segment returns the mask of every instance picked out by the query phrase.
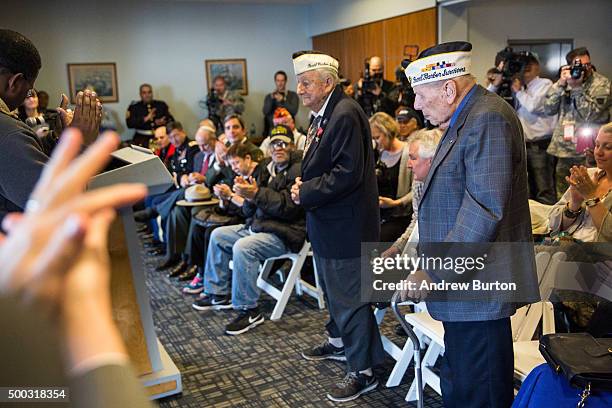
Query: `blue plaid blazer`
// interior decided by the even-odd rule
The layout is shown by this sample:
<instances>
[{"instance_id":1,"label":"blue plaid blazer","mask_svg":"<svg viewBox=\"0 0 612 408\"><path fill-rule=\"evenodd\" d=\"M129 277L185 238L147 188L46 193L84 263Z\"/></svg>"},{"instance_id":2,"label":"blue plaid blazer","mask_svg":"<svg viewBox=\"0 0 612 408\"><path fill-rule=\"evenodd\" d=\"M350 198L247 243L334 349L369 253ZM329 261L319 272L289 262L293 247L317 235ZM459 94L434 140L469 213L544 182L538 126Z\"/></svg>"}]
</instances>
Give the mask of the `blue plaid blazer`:
<instances>
[{"instance_id":1,"label":"blue plaid blazer","mask_svg":"<svg viewBox=\"0 0 612 408\"><path fill-rule=\"evenodd\" d=\"M448 128L439 144L424 186L418 212L419 242L424 243L447 242L462 243L481 242L532 242L531 225L528 203L528 194L526 154L522 127L512 107L500 97L478 86L459 114L452 126ZM518 305L512 302L468 301L462 302L448 301L444 302L427 302L428 311L435 319L443 321L474 321L493 320L511 316ZM517 278L529 281L536 278L535 268L518 267L510 263L495 274L510 281Z\"/></svg>"}]
</instances>

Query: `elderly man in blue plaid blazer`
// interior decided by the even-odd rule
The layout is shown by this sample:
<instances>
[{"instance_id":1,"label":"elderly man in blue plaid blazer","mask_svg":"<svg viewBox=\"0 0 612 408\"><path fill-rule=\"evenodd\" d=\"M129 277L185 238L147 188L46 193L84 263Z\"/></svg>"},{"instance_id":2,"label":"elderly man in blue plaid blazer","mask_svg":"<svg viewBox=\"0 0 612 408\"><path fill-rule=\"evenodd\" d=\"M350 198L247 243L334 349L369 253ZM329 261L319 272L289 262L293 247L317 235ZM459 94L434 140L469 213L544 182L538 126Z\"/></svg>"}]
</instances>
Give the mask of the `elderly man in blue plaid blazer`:
<instances>
[{"instance_id":1,"label":"elderly man in blue plaid blazer","mask_svg":"<svg viewBox=\"0 0 612 408\"><path fill-rule=\"evenodd\" d=\"M418 213L419 243L439 243L531 242L531 236L524 138L520 122L510 105L498 96L487 91L476 83L470 72L472 44L465 42L453 42L438 45L424 51L405 69L416 95L415 108L423 111L425 118L445 131L426 179ZM511 302L481 300L460 302L456 301L427 302L428 311L434 318L443 322L445 333L445 353L441 375L442 396L446 407L510 407L513 399L513 353L510 318L518 306ZM517 271L510 264L496 271L497 276L511 280L522 273L524 281L536 276L533 268Z\"/></svg>"}]
</instances>

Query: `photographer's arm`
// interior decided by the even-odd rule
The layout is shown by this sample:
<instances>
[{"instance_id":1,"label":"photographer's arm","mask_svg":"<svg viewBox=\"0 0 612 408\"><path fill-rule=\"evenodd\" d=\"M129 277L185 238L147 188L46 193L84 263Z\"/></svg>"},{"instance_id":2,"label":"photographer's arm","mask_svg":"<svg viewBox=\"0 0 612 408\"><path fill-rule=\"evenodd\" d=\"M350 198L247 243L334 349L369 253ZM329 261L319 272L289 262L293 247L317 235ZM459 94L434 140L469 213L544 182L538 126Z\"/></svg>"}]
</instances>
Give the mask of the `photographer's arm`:
<instances>
[{"instance_id":1,"label":"photographer's arm","mask_svg":"<svg viewBox=\"0 0 612 408\"><path fill-rule=\"evenodd\" d=\"M552 84L550 81L540 81L536 86L528 86L526 89L518 91L515 95L521 106L531 113L545 113L543 101L545 100L548 91ZM530 85L534 82L533 80Z\"/></svg>"},{"instance_id":2,"label":"photographer's arm","mask_svg":"<svg viewBox=\"0 0 612 408\"><path fill-rule=\"evenodd\" d=\"M555 115L559 113L561 101L563 97L565 91L565 87L560 85L558 82L551 86L548 90L544 99L543 109L546 114L550 116Z\"/></svg>"}]
</instances>

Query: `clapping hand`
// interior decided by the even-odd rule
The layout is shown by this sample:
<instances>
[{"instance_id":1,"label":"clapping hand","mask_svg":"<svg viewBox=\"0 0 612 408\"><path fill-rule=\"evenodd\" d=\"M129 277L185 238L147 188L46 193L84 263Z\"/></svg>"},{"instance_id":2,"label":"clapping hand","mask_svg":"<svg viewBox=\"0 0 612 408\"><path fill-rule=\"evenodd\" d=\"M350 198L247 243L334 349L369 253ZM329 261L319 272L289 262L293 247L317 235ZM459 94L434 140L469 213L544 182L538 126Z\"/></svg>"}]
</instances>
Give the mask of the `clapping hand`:
<instances>
[{"instance_id":1,"label":"clapping hand","mask_svg":"<svg viewBox=\"0 0 612 408\"><path fill-rule=\"evenodd\" d=\"M578 193L585 199L589 199L594 198L597 188L597 182L589 175L587 170L585 166L573 166L570 170L570 177L566 176L566 180L576 191Z\"/></svg>"},{"instance_id":2,"label":"clapping hand","mask_svg":"<svg viewBox=\"0 0 612 408\"><path fill-rule=\"evenodd\" d=\"M233 188L234 192L240 196L248 200L253 200L259 190L256 180L252 177L250 177L246 180L241 177L236 177Z\"/></svg>"},{"instance_id":3,"label":"clapping hand","mask_svg":"<svg viewBox=\"0 0 612 408\"><path fill-rule=\"evenodd\" d=\"M60 114L64 127L72 126L80 130L84 143L88 145L92 143L98 135L100 125L102 118L102 105L97 97L96 93L89 90L81 91L77 94L75 110L72 114L66 109L68 101L66 96L62 94L62 102L59 108L57 109Z\"/></svg>"}]
</instances>

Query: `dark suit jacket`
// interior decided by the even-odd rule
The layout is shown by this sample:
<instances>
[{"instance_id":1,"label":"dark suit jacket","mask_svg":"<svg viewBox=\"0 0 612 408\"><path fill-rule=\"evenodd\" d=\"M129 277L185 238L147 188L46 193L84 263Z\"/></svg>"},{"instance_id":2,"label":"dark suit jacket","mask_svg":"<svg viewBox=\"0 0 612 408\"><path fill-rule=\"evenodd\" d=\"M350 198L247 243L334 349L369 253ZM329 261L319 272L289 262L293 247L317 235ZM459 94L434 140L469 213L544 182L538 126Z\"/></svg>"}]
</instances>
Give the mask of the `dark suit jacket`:
<instances>
[{"instance_id":1,"label":"dark suit jacket","mask_svg":"<svg viewBox=\"0 0 612 408\"><path fill-rule=\"evenodd\" d=\"M475 91L453 124L445 133L439 145L424 186L418 212L419 240L421 246L438 242L456 243L519 242L531 243L532 239L528 197L525 144L521 125L513 109L500 97L477 85ZM512 315L516 308L515 304L503 302L449 302L427 302L428 310L434 318L444 321L477 321L498 319ZM508 282L519 280L531 287L535 281L535 271L532 245L526 244L532 250L522 258L517 254L494 273Z\"/></svg>"},{"instance_id":2,"label":"dark suit jacket","mask_svg":"<svg viewBox=\"0 0 612 408\"><path fill-rule=\"evenodd\" d=\"M314 140L302 162L302 184L300 192L300 200L307 212L307 231L314 250L320 257L341 259L359 257L361 252L361 242L379 242L379 223L378 192L375 174L374 157L368 120L360 106L355 100L344 95L341 87L337 86L333 92L327 106L320 126L324 129L319 142Z\"/></svg>"}]
</instances>

